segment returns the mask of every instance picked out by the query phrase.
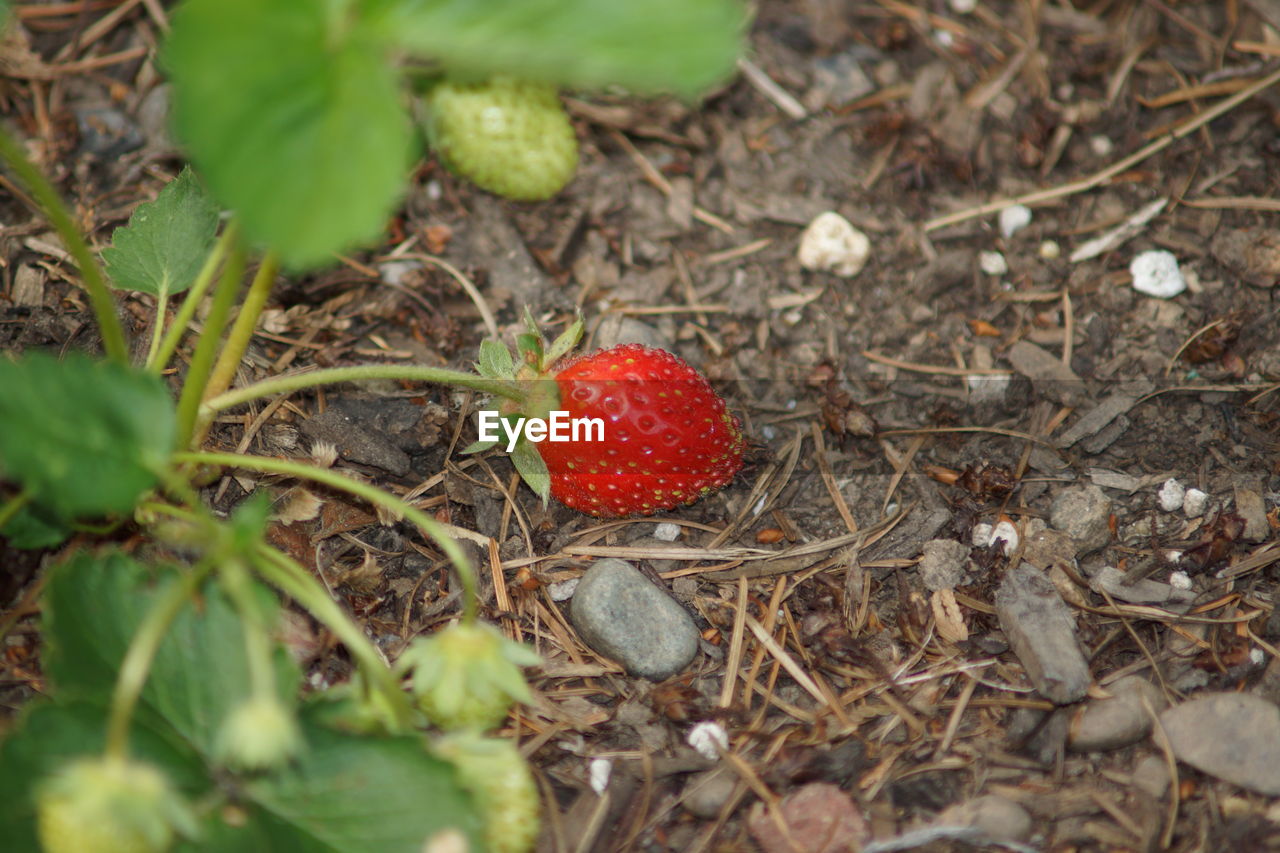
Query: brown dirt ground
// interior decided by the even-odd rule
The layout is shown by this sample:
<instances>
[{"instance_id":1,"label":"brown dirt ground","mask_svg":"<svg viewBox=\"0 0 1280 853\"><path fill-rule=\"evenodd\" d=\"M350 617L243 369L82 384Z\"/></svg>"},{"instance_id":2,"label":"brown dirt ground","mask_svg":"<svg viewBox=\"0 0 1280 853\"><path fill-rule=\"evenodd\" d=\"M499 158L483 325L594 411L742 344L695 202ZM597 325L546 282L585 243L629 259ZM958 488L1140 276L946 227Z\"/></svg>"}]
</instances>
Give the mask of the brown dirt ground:
<instances>
[{"instance_id":1,"label":"brown dirt ground","mask_svg":"<svg viewBox=\"0 0 1280 853\"><path fill-rule=\"evenodd\" d=\"M307 366L386 361L468 364L485 332L478 310L446 268L389 262L429 251L471 281L508 335L526 304L552 326L581 309L591 324L616 316L640 321L718 384L753 436L751 462L730 489L682 512L603 524L557 505L542 509L502 457L462 458L472 400L437 388L337 389L226 418L211 445L305 456L313 435L304 421L338 402L407 457L407 468L375 456L345 463L472 534L490 618L537 646L549 663L532 677L538 705L510 723L537 770L545 800L545 850L752 850L749 807L818 780L841 786L879 839L922 825L948 806L987 792L1013 799L1033 814L1038 850L1275 849L1277 802L1181 765L1177 801L1131 784L1139 760L1164 754L1151 738L1112 752L1075 753L1035 692L993 614L993 590L1021 555L975 545L954 620L935 608L914 567L926 539L971 540L973 525L1006 516L1025 530L1071 484L1099 483L1113 503L1105 547L1049 566L1070 601L1096 686L1134 672L1157 680L1175 704L1195 689L1260 690L1280 627L1271 617L1279 479L1274 459L1280 355L1272 287L1280 280L1280 231L1274 227L1280 95L1268 87L1202 123L1200 117L1273 72L1280 15L1272 0L979 1L968 14L941 0L762 0L750 39L752 64L799 104L788 104L741 75L697 107L581 94L569 101L584 145L581 172L565 193L546 205L513 205L476 191L424 160L385 245L322 273L281 282L241 379ZM74 3L71 15L19 10L30 45L8 44L0 64L0 104L100 244L181 167L163 132L164 86L150 58L160 27L151 4L136 4L111 27L98 26L116 3ZM674 520L705 557L659 567L702 626L705 647L688 673L662 686L629 677L579 643L548 590L604 553L645 558L655 521ZM414 636L444 624L457 608L438 552L329 495L319 516L274 528L275 541L313 566L392 656ZM0 177L0 348L94 347L92 324L71 268L8 181ZM1086 585L1091 572L1197 547L1190 567L1201 621L1108 600ZM679 804L686 778L707 765L683 743L691 722L716 718L729 731L739 783L716 817L696 818ZM803 225L824 210L837 210L871 237L870 263L851 280L800 268L795 249ZM1171 301L1135 294L1127 264L1138 251L1161 248L1177 254L1191 286ZM29 615L6 641L5 709L12 713L39 683L35 621ZM297 622L315 682L345 678L346 659L304 619ZM1196 519L1158 509L1155 489L1169 476L1209 493L1210 512ZM734 617L744 607L833 702L814 699ZM1 606L34 608L25 593L41 561L6 551ZM1071 253L1160 198L1168 205L1119 244L1078 262ZM1038 192L1029 226L1005 237L986 203ZM1008 355L1020 341L1036 345L1081 382L1038 376ZM1016 373L1007 394L979 398L964 376L990 367ZM1127 393L1111 418L1066 447L1060 439L1102 401ZM611 795L599 799L587 786L587 758L615 758ZM1230 523L1241 493L1260 498L1265 518L1244 534ZM260 483L232 476L209 491L226 506ZM134 297L125 309L143 338L151 306ZM979 253L1002 252L1005 273L984 273Z\"/></svg>"}]
</instances>

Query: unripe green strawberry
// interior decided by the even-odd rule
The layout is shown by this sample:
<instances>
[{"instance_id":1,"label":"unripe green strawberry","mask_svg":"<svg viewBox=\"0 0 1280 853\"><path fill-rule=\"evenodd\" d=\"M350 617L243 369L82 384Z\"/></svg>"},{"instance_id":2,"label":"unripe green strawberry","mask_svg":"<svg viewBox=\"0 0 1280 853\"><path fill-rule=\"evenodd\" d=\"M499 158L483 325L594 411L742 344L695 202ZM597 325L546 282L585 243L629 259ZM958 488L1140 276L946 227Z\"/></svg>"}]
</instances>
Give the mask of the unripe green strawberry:
<instances>
[{"instance_id":1,"label":"unripe green strawberry","mask_svg":"<svg viewBox=\"0 0 1280 853\"><path fill-rule=\"evenodd\" d=\"M219 761L224 765L234 769L253 772L272 769L296 757L303 747L302 737L295 715L274 695L251 696L232 708L220 727L214 749Z\"/></svg>"},{"instance_id":2,"label":"unripe green strawberry","mask_svg":"<svg viewBox=\"0 0 1280 853\"><path fill-rule=\"evenodd\" d=\"M483 817L486 846L489 853L524 853L532 849L537 837L539 824L539 800L536 786L527 764L511 740L488 738L471 731L450 733L434 743L436 754L456 765L461 783L474 797Z\"/></svg>"},{"instance_id":3,"label":"unripe green strawberry","mask_svg":"<svg viewBox=\"0 0 1280 853\"><path fill-rule=\"evenodd\" d=\"M191 835L195 824L185 806L161 772L150 765L125 759L95 757L77 760L43 781L36 795L38 836L44 853L160 853L169 849L178 831Z\"/></svg>"},{"instance_id":4,"label":"unripe green strawberry","mask_svg":"<svg viewBox=\"0 0 1280 853\"><path fill-rule=\"evenodd\" d=\"M426 130L432 147L449 169L493 193L518 201L540 201L557 194L572 179L578 160L577 138L553 86L498 76L484 83L462 83L447 81L437 84L427 96Z\"/></svg>"},{"instance_id":5,"label":"unripe green strawberry","mask_svg":"<svg viewBox=\"0 0 1280 853\"><path fill-rule=\"evenodd\" d=\"M412 687L420 708L431 722L445 730L470 729L485 730L501 725L514 701L530 702L531 696L520 667L541 664L541 658L529 648L508 639L494 626L482 623L457 623L429 637L416 639L400 658L398 665L401 670L413 669Z\"/></svg>"}]
</instances>

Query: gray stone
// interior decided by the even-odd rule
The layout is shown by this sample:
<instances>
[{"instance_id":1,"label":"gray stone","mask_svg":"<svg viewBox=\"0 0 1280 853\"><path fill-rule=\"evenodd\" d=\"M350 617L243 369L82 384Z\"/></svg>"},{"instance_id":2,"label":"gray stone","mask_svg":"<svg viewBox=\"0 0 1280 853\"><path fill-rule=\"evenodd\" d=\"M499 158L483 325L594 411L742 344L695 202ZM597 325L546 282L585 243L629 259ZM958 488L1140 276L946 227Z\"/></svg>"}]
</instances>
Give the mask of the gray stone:
<instances>
[{"instance_id":1,"label":"gray stone","mask_svg":"<svg viewBox=\"0 0 1280 853\"><path fill-rule=\"evenodd\" d=\"M670 339L656 328L644 322L628 316L619 314L609 314L602 319L594 332L592 339L593 346L603 349L607 349L620 344L633 343L669 351L673 351L673 345Z\"/></svg>"},{"instance_id":2,"label":"gray stone","mask_svg":"<svg viewBox=\"0 0 1280 853\"><path fill-rule=\"evenodd\" d=\"M1001 627L1037 691L1055 704L1069 704L1083 698L1091 680L1087 664L1078 644L1072 615L1050 580L1041 571L1023 561L1019 566L1007 573L995 595L995 606Z\"/></svg>"},{"instance_id":3,"label":"gray stone","mask_svg":"<svg viewBox=\"0 0 1280 853\"><path fill-rule=\"evenodd\" d=\"M922 550L922 558L917 568L922 581L929 590L951 589L962 582L965 572L965 564L968 558L970 549L963 542L947 539L934 539L924 543Z\"/></svg>"},{"instance_id":4,"label":"gray stone","mask_svg":"<svg viewBox=\"0 0 1280 853\"><path fill-rule=\"evenodd\" d=\"M685 546L680 546L672 543L660 540L652 536L641 536L627 543L627 547L642 549L648 551L642 559L659 575L679 568L682 563L678 560L661 557L661 551Z\"/></svg>"},{"instance_id":5,"label":"gray stone","mask_svg":"<svg viewBox=\"0 0 1280 853\"><path fill-rule=\"evenodd\" d=\"M1084 383L1061 359L1027 340L1020 340L1009 349L1006 356L1016 371L1030 379L1036 392L1063 405L1078 407L1086 398Z\"/></svg>"},{"instance_id":6,"label":"gray stone","mask_svg":"<svg viewBox=\"0 0 1280 853\"><path fill-rule=\"evenodd\" d=\"M1157 799L1162 798L1169 788L1170 782L1169 766L1163 756L1151 755L1146 755L1136 763L1132 773L1132 781L1134 786Z\"/></svg>"},{"instance_id":7,"label":"gray stone","mask_svg":"<svg viewBox=\"0 0 1280 853\"><path fill-rule=\"evenodd\" d=\"M1076 546L1071 537L1061 531L1050 529L1042 529L1033 533L1029 532L1025 540L1023 559L1038 568L1047 570L1052 567L1062 565L1073 566L1075 561Z\"/></svg>"},{"instance_id":8,"label":"gray stone","mask_svg":"<svg viewBox=\"0 0 1280 853\"><path fill-rule=\"evenodd\" d=\"M586 644L598 653L621 664L630 674L661 681L680 672L693 660L698 648L699 632L688 612L629 563L618 559L605 559L596 563L584 573L573 596L570 609L571 620Z\"/></svg>"},{"instance_id":9,"label":"gray stone","mask_svg":"<svg viewBox=\"0 0 1280 853\"><path fill-rule=\"evenodd\" d=\"M1104 547L1110 541L1109 518L1113 503L1097 485L1089 484L1065 488L1054 500L1050 509L1050 524L1055 528L1071 536L1079 549L1078 554L1086 554Z\"/></svg>"},{"instance_id":10,"label":"gray stone","mask_svg":"<svg viewBox=\"0 0 1280 853\"><path fill-rule=\"evenodd\" d=\"M1024 841L1031 837L1033 826L1032 818L1028 811L1016 802L999 795L988 794L948 807L937 819L936 824L956 825L974 828L991 841Z\"/></svg>"},{"instance_id":11,"label":"gray stone","mask_svg":"<svg viewBox=\"0 0 1280 853\"><path fill-rule=\"evenodd\" d=\"M1235 491L1235 511L1243 519L1245 524L1242 538L1249 542L1261 542L1270 538L1271 532L1267 517L1266 509L1263 497L1257 489L1236 486Z\"/></svg>"},{"instance_id":12,"label":"gray stone","mask_svg":"<svg viewBox=\"0 0 1280 853\"><path fill-rule=\"evenodd\" d=\"M738 782L737 776L726 766L721 766L690 775L685 784L681 802L684 808L694 816L706 820L715 819L732 794Z\"/></svg>"},{"instance_id":13,"label":"gray stone","mask_svg":"<svg viewBox=\"0 0 1280 853\"><path fill-rule=\"evenodd\" d=\"M1280 796L1280 708L1254 695L1222 692L1203 694L1167 710L1160 715L1160 721L1178 759L1212 776L1268 796Z\"/></svg>"},{"instance_id":14,"label":"gray stone","mask_svg":"<svg viewBox=\"0 0 1280 853\"><path fill-rule=\"evenodd\" d=\"M299 427L303 434L315 441L322 441L333 445L343 460L373 467L400 476L408 474L411 464L410 456L396 445L390 435L339 406L331 404L325 411L300 422Z\"/></svg>"},{"instance_id":15,"label":"gray stone","mask_svg":"<svg viewBox=\"0 0 1280 853\"><path fill-rule=\"evenodd\" d=\"M1162 693L1150 682L1139 676L1129 676L1120 679L1106 688L1111 698L1088 700L1084 707L1073 716L1069 731L1068 744L1072 749L1082 752L1113 750L1132 744L1147 736L1151 729L1152 719L1147 707L1158 713L1167 704Z\"/></svg>"},{"instance_id":16,"label":"gray stone","mask_svg":"<svg viewBox=\"0 0 1280 853\"><path fill-rule=\"evenodd\" d=\"M1160 605L1175 612L1185 612L1196 597L1196 593L1191 590L1178 589L1168 584L1149 579L1141 579L1125 584L1125 573L1114 567L1106 566L1096 573L1090 580L1090 587L1099 592L1104 591L1115 599L1136 604L1149 604Z\"/></svg>"}]
</instances>

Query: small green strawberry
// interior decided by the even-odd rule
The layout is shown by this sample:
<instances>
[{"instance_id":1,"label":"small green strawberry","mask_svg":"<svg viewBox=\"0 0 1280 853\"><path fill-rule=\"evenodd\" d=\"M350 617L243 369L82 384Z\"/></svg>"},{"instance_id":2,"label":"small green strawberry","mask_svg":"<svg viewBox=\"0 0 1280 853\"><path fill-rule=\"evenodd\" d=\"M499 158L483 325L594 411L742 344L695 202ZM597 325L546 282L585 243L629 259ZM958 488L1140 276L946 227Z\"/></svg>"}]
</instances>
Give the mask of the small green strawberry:
<instances>
[{"instance_id":1,"label":"small green strawberry","mask_svg":"<svg viewBox=\"0 0 1280 853\"><path fill-rule=\"evenodd\" d=\"M527 764L511 740L485 737L473 731L449 733L433 743L435 753L454 764L458 771L461 784L474 796L483 816L486 845L490 853L525 853L533 848L539 829L539 799L536 785Z\"/></svg>"},{"instance_id":2,"label":"small green strawberry","mask_svg":"<svg viewBox=\"0 0 1280 853\"><path fill-rule=\"evenodd\" d=\"M412 688L418 700L419 707L432 723L448 731L466 728L487 730L502 724L514 701L529 702L532 697L519 667L541 664L541 658L529 648L506 638L495 626L484 623L456 623L429 637L415 639L396 664L401 672L413 670Z\"/></svg>"},{"instance_id":3,"label":"small green strawberry","mask_svg":"<svg viewBox=\"0 0 1280 853\"><path fill-rule=\"evenodd\" d=\"M80 758L41 782L36 795L38 836L44 853L161 853L171 846L177 833L194 834L194 822L185 805L159 770L150 765L131 760L106 757Z\"/></svg>"},{"instance_id":4,"label":"small green strawberry","mask_svg":"<svg viewBox=\"0 0 1280 853\"><path fill-rule=\"evenodd\" d=\"M483 83L439 82L427 96L426 130L431 146L449 169L491 192L518 201L542 201L556 194L571 180L577 167L578 151L576 135L554 88L549 85L497 76Z\"/></svg>"},{"instance_id":5,"label":"small green strawberry","mask_svg":"<svg viewBox=\"0 0 1280 853\"><path fill-rule=\"evenodd\" d=\"M214 746L215 755L224 766L249 772L267 770L282 765L297 756L303 747L302 737L295 715L274 695L251 696L232 708L220 728Z\"/></svg>"}]
</instances>

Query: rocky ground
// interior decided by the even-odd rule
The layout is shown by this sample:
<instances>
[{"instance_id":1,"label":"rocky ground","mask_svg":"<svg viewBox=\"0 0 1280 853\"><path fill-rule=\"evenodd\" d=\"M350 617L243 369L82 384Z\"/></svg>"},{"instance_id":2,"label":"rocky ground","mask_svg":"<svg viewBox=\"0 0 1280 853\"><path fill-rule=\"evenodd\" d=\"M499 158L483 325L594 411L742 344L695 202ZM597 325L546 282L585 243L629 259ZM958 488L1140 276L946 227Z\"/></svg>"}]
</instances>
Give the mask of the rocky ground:
<instances>
[{"instance_id":1,"label":"rocky ground","mask_svg":"<svg viewBox=\"0 0 1280 853\"><path fill-rule=\"evenodd\" d=\"M543 653L534 704L508 726L538 771L546 814L542 850L1263 850L1280 848L1280 620L1273 601L1280 480L1274 459L1280 356L1273 289L1280 277L1276 156L1280 6L1271 0L1213 3L1137 0L1086 2L764 0L738 77L697 106L576 93L568 100L584 145L579 177L550 204L512 205L472 189L425 160L384 244L324 273L281 281L242 376L247 380L302 366L386 361L467 364L492 323L509 337L526 305L553 328L581 309L598 345L635 339L672 349L708 374L743 421L753 443L748 466L729 489L684 511L606 524L534 499L501 456L460 457L474 427L471 398L434 388L339 389L226 419L212 445L299 456L328 441L349 466L454 524L485 571L487 616ZM100 243L181 167L164 127L167 90L151 59L163 23L150 3L20 6L21 27L0 53L0 105ZM317 571L392 656L457 611L440 554L335 497L315 517L275 526L275 541ZM89 313L71 285L75 271L8 181L0 177L0 347L92 347ZM38 633L27 590L41 558L7 553L0 602L20 617L6 639L5 710L14 712L39 684ZM297 644L317 684L346 678L348 663L330 639L299 618ZM208 497L229 506L260 483L228 477ZM831 211L837 240L815 249L805 229ZM644 603L632 622L606 607L623 594ZM151 307L140 297L128 305L141 333Z\"/></svg>"}]
</instances>

